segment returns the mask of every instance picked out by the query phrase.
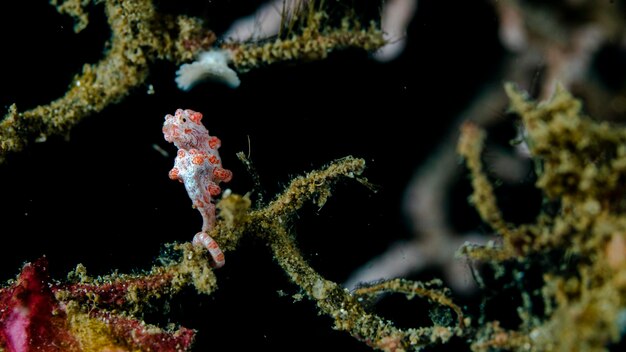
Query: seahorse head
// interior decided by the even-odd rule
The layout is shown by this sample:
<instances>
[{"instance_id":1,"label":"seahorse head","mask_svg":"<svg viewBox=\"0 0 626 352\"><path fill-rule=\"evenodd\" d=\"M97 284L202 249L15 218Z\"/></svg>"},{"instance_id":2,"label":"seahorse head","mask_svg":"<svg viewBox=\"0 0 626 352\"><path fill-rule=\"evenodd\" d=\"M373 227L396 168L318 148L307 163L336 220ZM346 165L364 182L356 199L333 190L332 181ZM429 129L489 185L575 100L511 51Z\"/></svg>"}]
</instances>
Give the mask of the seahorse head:
<instances>
[{"instance_id":1,"label":"seahorse head","mask_svg":"<svg viewBox=\"0 0 626 352\"><path fill-rule=\"evenodd\" d=\"M168 114L165 116L165 120L162 131L167 142L173 143L180 149L186 149L197 148L204 143L205 145L208 138L208 131L201 122L202 114L188 109L177 109L174 115Z\"/></svg>"}]
</instances>

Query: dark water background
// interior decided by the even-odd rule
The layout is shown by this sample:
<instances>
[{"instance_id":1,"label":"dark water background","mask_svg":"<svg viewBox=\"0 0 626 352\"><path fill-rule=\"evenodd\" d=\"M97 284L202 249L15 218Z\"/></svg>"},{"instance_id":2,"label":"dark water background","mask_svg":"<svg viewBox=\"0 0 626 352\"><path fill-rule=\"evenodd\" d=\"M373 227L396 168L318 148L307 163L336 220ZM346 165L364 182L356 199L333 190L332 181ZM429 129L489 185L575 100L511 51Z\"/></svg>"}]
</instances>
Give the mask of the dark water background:
<instances>
[{"instance_id":1,"label":"dark water background","mask_svg":"<svg viewBox=\"0 0 626 352\"><path fill-rule=\"evenodd\" d=\"M178 90L174 82L175 64L156 62L146 83L120 103L84 120L65 137L50 137L47 142L33 144L0 167L0 282L15 277L23 263L47 255L53 277L61 278L78 263L84 264L92 275L149 268L165 243L190 240L202 225L200 216L192 207L183 186L167 178L176 148L164 141L161 131L163 116L183 107L203 112L205 126L222 140L221 154L224 165L235 173L229 188L241 195L251 189L252 182L234 153L249 152L269 196L279 192L292 177L349 154L368 160L367 178L381 188L376 194L354 181L340 185L325 207L305 206L295 224L299 246L314 268L331 280L343 282L351 272L397 239L412 237L401 207L404 189L416 169L432 151L458 113L476 96L483 84L496 78L503 53L497 38L497 19L488 1L420 1L418 13L411 24L407 51L398 59L388 64L377 63L361 52L350 51L333 54L324 62L274 66L241 75L242 85L236 91L208 82L187 93ZM199 330L197 349L344 350L365 351L370 349L344 332L333 331L331 318L318 315L312 301L293 302L291 295L299 292L278 267L265 244L255 238L244 238L238 251L227 254L227 265L217 272L219 290L209 298L186 292L171 304L172 312L166 316L148 315L148 321L162 324L170 321ZM97 62L109 35L101 5L92 9L90 26L81 34L73 34L71 18L58 14L45 0L0 4L0 33L2 48L0 104L4 112L14 102L21 111L60 97L83 64ZM165 11L205 14L213 28L224 31L230 22L252 10L257 1L231 1L159 3ZM407 305L400 300L382 304L382 313L408 327L429 323L421 305ZM465 205L465 193L459 197L459 224L477 224L475 212ZM155 144L173 155L166 159L153 148ZM435 270L419 277L427 279L442 273ZM462 303L476 303L473 297L460 297ZM147 95L149 83L156 93ZM288 295L280 298L279 289Z\"/></svg>"}]
</instances>

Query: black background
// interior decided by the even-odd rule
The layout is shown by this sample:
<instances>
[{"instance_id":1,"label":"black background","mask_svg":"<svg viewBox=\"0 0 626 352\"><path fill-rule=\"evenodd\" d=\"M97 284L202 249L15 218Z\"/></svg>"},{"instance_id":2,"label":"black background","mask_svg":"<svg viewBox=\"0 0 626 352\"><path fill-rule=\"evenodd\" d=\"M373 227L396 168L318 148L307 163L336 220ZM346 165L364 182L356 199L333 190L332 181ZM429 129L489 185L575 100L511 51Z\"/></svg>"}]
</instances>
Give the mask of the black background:
<instances>
[{"instance_id":1,"label":"black background","mask_svg":"<svg viewBox=\"0 0 626 352\"><path fill-rule=\"evenodd\" d=\"M342 283L352 271L396 240L411 237L402 207L403 192L415 170L433 150L459 112L470 103L485 82L497 80L504 52L497 40L497 18L489 1L451 1L422 0L410 27L407 50L395 62L378 63L359 51L338 52L322 62L267 67L240 76L242 83L236 91L214 83L205 83L186 93L177 89L173 78L177 67L169 62L154 62L149 79L121 102L83 120L66 136L51 137L44 143L34 143L21 153L11 155L0 167L0 282L15 277L23 263L47 255L54 278L61 278L78 263L83 263L92 275L149 268L165 243L190 240L201 226L201 217L192 207L183 186L167 178L176 148L164 141L161 131L163 116L181 107L203 112L205 126L222 140L221 154L224 166L234 172L233 182L224 186L241 195L251 189L252 182L234 153L249 152L269 196L278 193L292 177L321 166L330 161L350 154L368 160L367 178L381 189L375 194L356 182L341 183L325 207L306 206L294 224L300 248L313 267L327 278ZM362 352L370 349L344 332L333 331L331 318L319 316L311 300L293 303L292 295L299 292L273 260L263 241L245 237L237 251L227 253L227 265L216 273L220 290L208 297L186 292L172 302L169 315L147 315L147 321L162 324L171 321L198 330L196 350L262 348L276 350L343 349ZM89 28L75 35L71 18L59 14L45 1L23 1L0 5L1 67L0 104L5 111L12 102L23 111L61 96L84 63L96 63L110 34L100 5L92 8ZM217 32L225 30L233 20L252 11L258 1L225 0L200 2L158 2L161 11L191 13L204 17ZM423 306L400 306L383 313L407 326L429 323ZM475 221L476 214L468 207L458 222ZM154 143L172 155L166 159L153 148ZM458 297L472 311L473 297ZM428 279L441 273L435 271L419 278ZM156 94L146 94L151 83ZM465 193L458 198L464 208ZM278 290L288 294L280 298Z\"/></svg>"}]
</instances>

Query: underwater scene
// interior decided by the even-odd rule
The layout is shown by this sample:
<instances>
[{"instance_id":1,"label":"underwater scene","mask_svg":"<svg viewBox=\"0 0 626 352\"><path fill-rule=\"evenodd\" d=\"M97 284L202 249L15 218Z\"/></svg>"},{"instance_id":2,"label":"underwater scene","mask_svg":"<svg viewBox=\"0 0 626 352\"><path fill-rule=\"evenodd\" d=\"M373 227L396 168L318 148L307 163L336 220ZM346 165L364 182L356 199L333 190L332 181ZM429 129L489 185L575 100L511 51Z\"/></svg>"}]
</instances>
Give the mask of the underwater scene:
<instances>
[{"instance_id":1,"label":"underwater scene","mask_svg":"<svg viewBox=\"0 0 626 352\"><path fill-rule=\"evenodd\" d=\"M482 0L460 1L414 0L39 0L0 3L0 36L3 43L0 100L0 352L251 351L624 351L626 340L626 0Z\"/></svg>"}]
</instances>

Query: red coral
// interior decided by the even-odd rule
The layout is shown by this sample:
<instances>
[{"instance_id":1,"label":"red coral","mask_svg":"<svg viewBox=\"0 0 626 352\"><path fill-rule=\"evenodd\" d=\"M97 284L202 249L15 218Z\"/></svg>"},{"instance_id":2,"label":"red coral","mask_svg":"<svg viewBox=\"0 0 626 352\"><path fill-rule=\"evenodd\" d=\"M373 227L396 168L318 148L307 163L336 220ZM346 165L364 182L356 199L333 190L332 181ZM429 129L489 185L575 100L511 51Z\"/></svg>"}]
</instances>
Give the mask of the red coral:
<instances>
[{"instance_id":1,"label":"red coral","mask_svg":"<svg viewBox=\"0 0 626 352\"><path fill-rule=\"evenodd\" d=\"M94 310L90 312L90 316L103 322L109 326L113 335L117 338L122 340L128 345L133 347L133 351L139 348L143 351L176 352L188 350L194 340L195 336L194 330L188 329L183 327L174 332L163 331L152 328L139 320L117 315L111 312Z\"/></svg>"},{"instance_id":2,"label":"red coral","mask_svg":"<svg viewBox=\"0 0 626 352\"><path fill-rule=\"evenodd\" d=\"M82 351L79 341L79 336L74 336L73 332L91 328L89 324L95 321L107 328L97 332L120 344L125 347L114 346L116 351L130 350L176 352L189 350L194 340L195 331L184 328L170 332L146 324L142 321L129 316L124 316L101 309L90 308L87 320L80 320L72 324L85 324L85 326L74 326L70 329L68 315L67 304L71 302L81 303L87 295L97 295L104 298L104 305L118 305L124 303L124 296L131 285L141 290L158 291L170 285L171 276L162 274L131 277L103 285L85 284L63 285L52 283L47 273L47 260L42 258L32 263L26 264L15 282L9 287L0 289L0 349L8 352L53 351ZM68 292L63 301L58 301L53 292L62 291Z\"/></svg>"},{"instance_id":3,"label":"red coral","mask_svg":"<svg viewBox=\"0 0 626 352\"><path fill-rule=\"evenodd\" d=\"M107 307L122 308L128 301L127 295L131 289L141 293L167 291L171 286L173 274L166 272L154 274L130 276L130 274L109 282L95 283L76 283L64 285L56 285L51 289L54 293L61 291L67 293L63 296L70 300L83 302L88 300L97 301L98 307Z\"/></svg>"},{"instance_id":4,"label":"red coral","mask_svg":"<svg viewBox=\"0 0 626 352\"><path fill-rule=\"evenodd\" d=\"M59 303L54 297L49 286L49 278L47 272L47 261L44 257L32 263L24 266L16 282L10 287L0 291L0 345L11 352L25 352L33 350L42 351L79 351L77 343L68 330L66 314Z\"/></svg>"}]
</instances>

